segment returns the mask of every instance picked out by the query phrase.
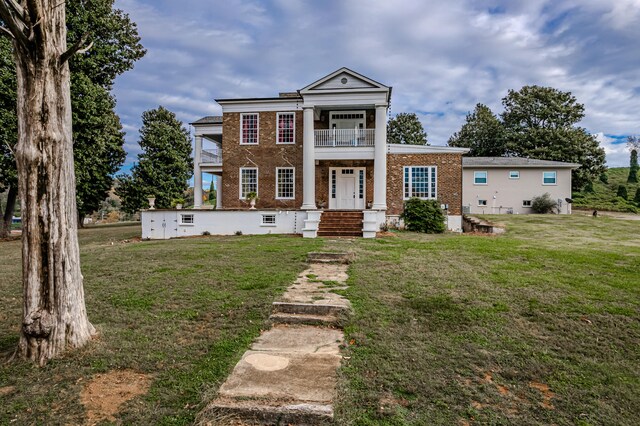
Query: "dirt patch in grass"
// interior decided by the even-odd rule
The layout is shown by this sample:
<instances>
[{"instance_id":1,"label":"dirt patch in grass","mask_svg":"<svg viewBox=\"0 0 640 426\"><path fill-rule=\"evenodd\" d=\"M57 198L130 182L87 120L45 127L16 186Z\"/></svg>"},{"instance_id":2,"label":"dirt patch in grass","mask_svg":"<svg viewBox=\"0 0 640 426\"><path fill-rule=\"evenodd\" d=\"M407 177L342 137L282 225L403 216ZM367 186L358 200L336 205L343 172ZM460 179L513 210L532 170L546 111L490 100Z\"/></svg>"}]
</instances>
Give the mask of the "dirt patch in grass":
<instances>
[{"instance_id":1,"label":"dirt patch in grass","mask_svg":"<svg viewBox=\"0 0 640 426\"><path fill-rule=\"evenodd\" d=\"M115 421L114 415L119 412L122 405L135 397L146 394L151 384L151 380L150 376L129 370L114 370L104 374L98 374L93 377L91 381L87 383L81 393L81 402L85 406L87 414L87 425L94 425L104 420L111 421Z\"/></svg>"}]
</instances>

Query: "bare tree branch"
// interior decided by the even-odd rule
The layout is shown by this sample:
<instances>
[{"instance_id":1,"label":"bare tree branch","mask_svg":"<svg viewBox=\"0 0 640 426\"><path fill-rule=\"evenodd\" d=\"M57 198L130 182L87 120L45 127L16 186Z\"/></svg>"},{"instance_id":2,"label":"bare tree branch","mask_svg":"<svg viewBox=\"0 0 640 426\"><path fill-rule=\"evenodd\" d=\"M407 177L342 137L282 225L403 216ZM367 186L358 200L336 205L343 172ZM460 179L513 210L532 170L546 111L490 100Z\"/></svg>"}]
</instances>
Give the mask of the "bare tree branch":
<instances>
[{"instance_id":1,"label":"bare tree branch","mask_svg":"<svg viewBox=\"0 0 640 426\"><path fill-rule=\"evenodd\" d=\"M14 4L12 0L0 0L0 18L6 24L5 31L8 30L19 44L26 50L28 50L29 41L23 30L27 27L22 16L17 16L16 12L9 9L10 5Z\"/></svg>"},{"instance_id":2,"label":"bare tree branch","mask_svg":"<svg viewBox=\"0 0 640 426\"><path fill-rule=\"evenodd\" d=\"M23 19L24 15L24 9L14 0L5 0L13 10L17 16L21 19Z\"/></svg>"},{"instance_id":3,"label":"bare tree branch","mask_svg":"<svg viewBox=\"0 0 640 426\"><path fill-rule=\"evenodd\" d=\"M59 63L64 64L72 56L77 53L83 53L87 51L92 47L93 43L92 41L88 46L82 48L89 34L88 32L82 35L79 40L74 43L67 51L63 53L60 57Z\"/></svg>"},{"instance_id":4,"label":"bare tree branch","mask_svg":"<svg viewBox=\"0 0 640 426\"><path fill-rule=\"evenodd\" d=\"M0 26L0 31L2 32L0 35L3 35L8 36L12 39L16 39L15 38L13 34L10 30L3 26Z\"/></svg>"}]
</instances>

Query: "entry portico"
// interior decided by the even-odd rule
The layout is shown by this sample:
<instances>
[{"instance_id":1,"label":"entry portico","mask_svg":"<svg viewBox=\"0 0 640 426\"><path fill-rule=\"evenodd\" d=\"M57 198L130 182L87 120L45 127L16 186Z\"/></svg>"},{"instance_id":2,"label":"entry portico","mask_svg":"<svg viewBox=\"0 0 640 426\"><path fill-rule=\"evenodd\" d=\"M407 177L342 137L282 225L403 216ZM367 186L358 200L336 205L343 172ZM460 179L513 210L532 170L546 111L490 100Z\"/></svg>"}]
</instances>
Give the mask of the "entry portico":
<instances>
[{"instance_id":1,"label":"entry portico","mask_svg":"<svg viewBox=\"0 0 640 426\"><path fill-rule=\"evenodd\" d=\"M325 160L373 160L374 175L373 180L374 188L372 210L386 210L386 149L388 105L391 92L391 88L352 71L346 68L342 68L298 91L303 101L304 129L303 185L304 189L302 210L316 210L316 161ZM345 197L352 183L347 174L343 179L342 171L349 171L342 169L339 177L331 178L338 187L332 190L328 205L329 209L340 208L344 205L364 209L366 201L355 196L363 192L364 180L358 179L358 183L362 182L357 191L355 185L351 191L353 203L343 199L338 203L338 191ZM365 170L360 169L357 173L364 175ZM332 169L331 173L338 174L338 170Z\"/></svg>"}]
</instances>

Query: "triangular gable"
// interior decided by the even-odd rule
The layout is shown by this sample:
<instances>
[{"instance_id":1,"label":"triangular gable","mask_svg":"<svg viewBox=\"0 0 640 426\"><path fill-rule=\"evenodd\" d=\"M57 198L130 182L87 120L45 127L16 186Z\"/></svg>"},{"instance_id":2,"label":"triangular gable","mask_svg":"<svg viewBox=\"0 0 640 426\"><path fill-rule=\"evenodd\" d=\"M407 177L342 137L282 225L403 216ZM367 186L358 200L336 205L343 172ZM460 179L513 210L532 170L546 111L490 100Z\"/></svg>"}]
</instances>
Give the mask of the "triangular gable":
<instances>
[{"instance_id":1,"label":"triangular gable","mask_svg":"<svg viewBox=\"0 0 640 426\"><path fill-rule=\"evenodd\" d=\"M351 70L344 67L314 82L300 90L301 93L305 93L319 91L339 90L360 89L371 89L388 90L388 87Z\"/></svg>"}]
</instances>

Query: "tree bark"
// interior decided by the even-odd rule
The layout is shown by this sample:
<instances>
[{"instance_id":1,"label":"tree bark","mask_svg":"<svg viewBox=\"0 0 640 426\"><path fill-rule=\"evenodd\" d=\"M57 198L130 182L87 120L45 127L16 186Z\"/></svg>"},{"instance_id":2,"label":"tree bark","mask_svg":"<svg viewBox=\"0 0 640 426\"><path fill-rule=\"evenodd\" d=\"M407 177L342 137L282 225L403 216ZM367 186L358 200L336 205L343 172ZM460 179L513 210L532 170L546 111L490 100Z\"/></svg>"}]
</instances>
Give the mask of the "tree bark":
<instances>
[{"instance_id":1,"label":"tree bark","mask_svg":"<svg viewBox=\"0 0 640 426\"><path fill-rule=\"evenodd\" d=\"M7 196L7 202L2 220L0 224L0 238L7 238L10 234L13 216L15 209L15 205L17 197L18 192L18 188L15 184L10 186Z\"/></svg>"},{"instance_id":2,"label":"tree bark","mask_svg":"<svg viewBox=\"0 0 640 426\"><path fill-rule=\"evenodd\" d=\"M70 95L70 79L68 63L60 59L67 49L64 0L22 0L21 4L27 12L25 18L30 37L28 43L15 41L18 94L17 100L18 142L15 151L22 211L23 232L22 237L23 283L23 317L18 352L22 357L42 365L69 347L81 347L96 331L87 318L77 236L77 219L74 166L72 147L72 121Z\"/></svg>"}]
</instances>

